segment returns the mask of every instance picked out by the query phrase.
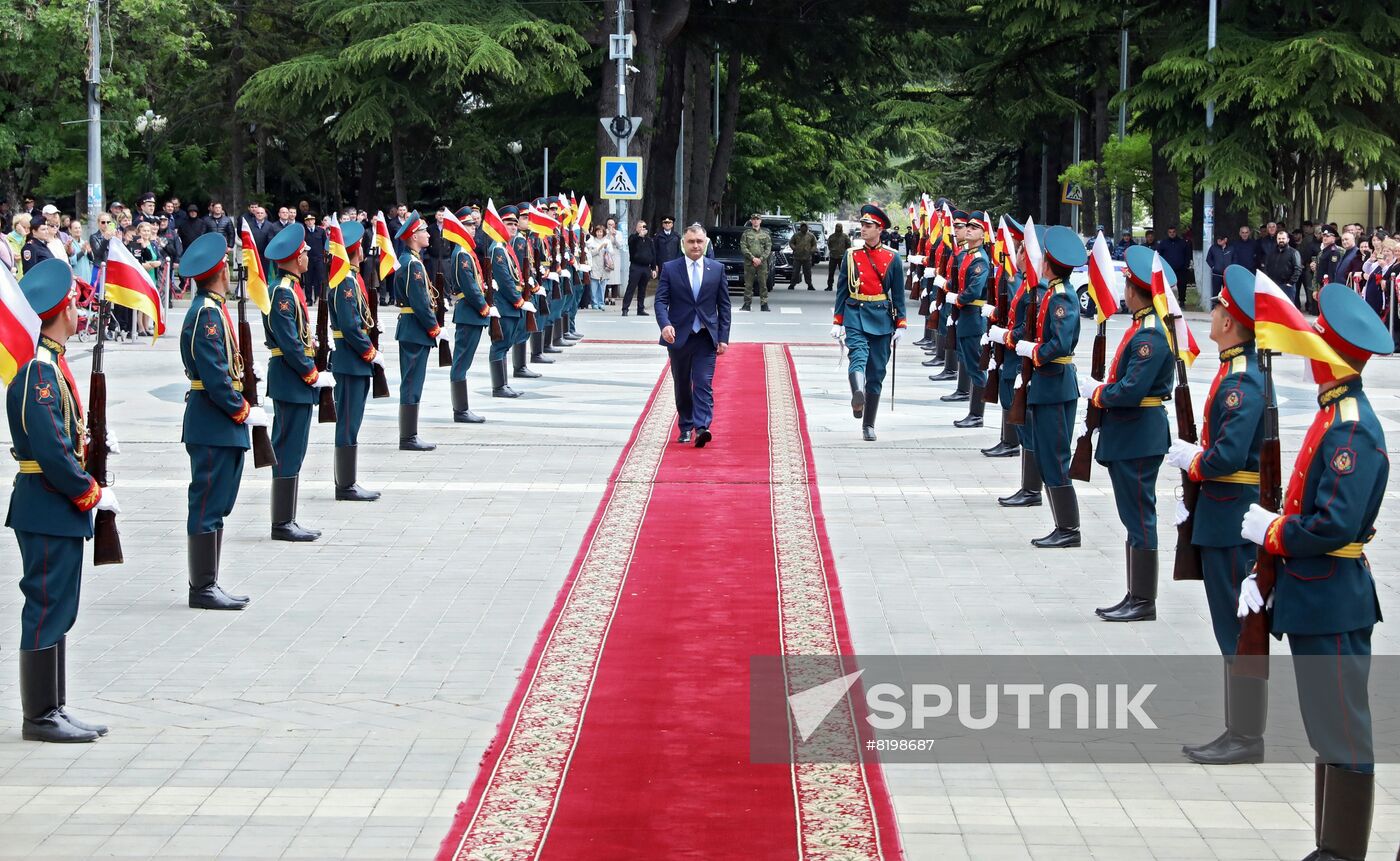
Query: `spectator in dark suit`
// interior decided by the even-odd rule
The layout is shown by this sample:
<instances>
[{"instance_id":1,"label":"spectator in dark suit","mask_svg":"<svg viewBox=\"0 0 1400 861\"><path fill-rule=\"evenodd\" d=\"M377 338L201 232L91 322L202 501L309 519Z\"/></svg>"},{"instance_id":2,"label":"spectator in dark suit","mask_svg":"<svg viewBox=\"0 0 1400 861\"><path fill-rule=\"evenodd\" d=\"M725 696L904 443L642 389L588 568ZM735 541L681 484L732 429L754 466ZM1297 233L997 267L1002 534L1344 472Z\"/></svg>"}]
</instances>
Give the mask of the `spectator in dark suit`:
<instances>
[{"instance_id":1,"label":"spectator in dark suit","mask_svg":"<svg viewBox=\"0 0 1400 861\"><path fill-rule=\"evenodd\" d=\"M318 226L315 214L307 213L302 220L306 231L305 240L308 246L308 268L303 277L303 285L308 301L314 304L322 295L328 278L327 231L323 226Z\"/></svg>"},{"instance_id":2,"label":"spectator in dark suit","mask_svg":"<svg viewBox=\"0 0 1400 861\"><path fill-rule=\"evenodd\" d=\"M1310 313L1317 313L1316 297L1321 288L1335 279L1336 267L1342 255L1342 248L1336 244L1337 234L1331 226L1323 226L1321 230L1321 244L1319 253L1313 263L1313 278L1312 289L1308 296L1306 310Z\"/></svg>"},{"instance_id":3,"label":"spectator in dark suit","mask_svg":"<svg viewBox=\"0 0 1400 861\"><path fill-rule=\"evenodd\" d=\"M1238 238L1230 243L1230 249L1232 256L1232 262L1247 269L1252 273L1258 270L1261 260L1261 243L1253 234L1252 229L1247 225L1242 225L1239 230Z\"/></svg>"},{"instance_id":4,"label":"spectator in dark suit","mask_svg":"<svg viewBox=\"0 0 1400 861\"><path fill-rule=\"evenodd\" d=\"M1342 252L1333 271L1331 281L1344 284L1349 287L1353 287L1353 276L1361 274L1363 259L1358 246L1358 235L1351 231L1345 231L1340 238Z\"/></svg>"},{"instance_id":5,"label":"spectator in dark suit","mask_svg":"<svg viewBox=\"0 0 1400 861\"><path fill-rule=\"evenodd\" d=\"M212 200L209 205L209 210L204 220L205 232L215 232L221 234L230 248L234 246L238 229L230 216L226 214L222 202L217 200Z\"/></svg>"},{"instance_id":6,"label":"spectator in dark suit","mask_svg":"<svg viewBox=\"0 0 1400 861\"><path fill-rule=\"evenodd\" d=\"M1192 250L1189 241L1178 234L1177 225L1170 225L1167 229L1167 235L1156 242L1155 249L1162 258L1177 274L1177 286L1179 303L1184 306L1187 283L1186 273L1191 270Z\"/></svg>"},{"instance_id":7,"label":"spectator in dark suit","mask_svg":"<svg viewBox=\"0 0 1400 861\"><path fill-rule=\"evenodd\" d=\"M1206 256L1206 261L1211 273L1211 298L1218 296L1222 288L1225 270L1234 262L1226 235L1217 235L1215 245L1210 248Z\"/></svg>"},{"instance_id":8,"label":"spectator in dark suit","mask_svg":"<svg viewBox=\"0 0 1400 861\"><path fill-rule=\"evenodd\" d=\"M438 275L444 271L444 266L451 254L450 243L443 238L442 229L445 209L440 208L437 212L434 220L428 223L429 237L429 244L423 255L423 260L429 281L434 281Z\"/></svg>"},{"instance_id":9,"label":"spectator in dark suit","mask_svg":"<svg viewBox=\"0 0 1400 861\"><path fill-rule=\"evenodd\" d=\"M1273 239L1274 250L1265 256L1264 273L1276 284L1301 308L1305 304L1299 290L1303 268L1300 255L1289 243L1289 234L1285 231L1276 230Z\"/></svg>"}]
</instances>

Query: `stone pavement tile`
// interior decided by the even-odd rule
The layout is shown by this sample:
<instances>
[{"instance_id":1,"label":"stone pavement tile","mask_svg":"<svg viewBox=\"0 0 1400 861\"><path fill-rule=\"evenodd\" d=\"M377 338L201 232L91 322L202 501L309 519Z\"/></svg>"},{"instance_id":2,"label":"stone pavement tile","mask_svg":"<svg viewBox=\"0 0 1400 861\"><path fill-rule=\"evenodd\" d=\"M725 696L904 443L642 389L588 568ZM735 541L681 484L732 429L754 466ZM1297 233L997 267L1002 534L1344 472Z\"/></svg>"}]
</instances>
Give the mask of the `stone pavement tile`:
<instances>
[{"instance_id":1,"label":"stone pavement tile","mask_svg":"<svg viewBox=\"0 0 1400 861\"><path fill-rule=\"evenodd\" d=\"M146 858L156 855L164 844L170 839L170 835L117 835L107 839L99 848L98 854L112 856Z\"/></svg>"}]
</instances>

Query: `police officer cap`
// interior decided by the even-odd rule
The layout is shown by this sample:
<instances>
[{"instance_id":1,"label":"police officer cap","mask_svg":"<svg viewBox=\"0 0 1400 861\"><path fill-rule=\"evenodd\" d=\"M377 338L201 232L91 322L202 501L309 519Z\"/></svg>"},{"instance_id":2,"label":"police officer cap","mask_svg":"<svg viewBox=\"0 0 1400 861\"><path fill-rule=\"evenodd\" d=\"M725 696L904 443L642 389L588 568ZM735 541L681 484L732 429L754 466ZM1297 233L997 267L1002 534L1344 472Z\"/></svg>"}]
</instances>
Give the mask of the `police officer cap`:
<instances>
[{"instance_id":1,"label":"police officer cap","mask_svg":"<svg viewBox=\"0 0 1400 861\"><path fill-rule=\"evenodd\" d=\"M1255 306L1255 295L1254 288L1256 276L1246 268L1237 264L1231 264L1225 271L1221 292L1212 299L1212 307L1223 305L1232 318L1252 330L1254 326Z\"/></svg>"},{"instance_id":2,"label":"police officer cap","mask_svg":"<svg viewBox=\"0 0 1400 861\"><path fill-rule=\"evenodd\" d=\"M1081 239L1071 228L1056 225L1047 229L1044 246L1046 254L1051 260L1062 266L1073 269L1085 264L1087 260L1087 252Z\"/></svg>"},{"instance_id":3,"label":"police officer cap","mask_svg":"<svg viewBox=\"0 0 1400 861\"><path fill-rule=\"evenodd\" d=\"M180 276L202 280L217 273L227 262L228 245L223 235L216 232L201 234L184 252L179 261Z\"/></svg>"},{"instance_id":4,"label":"police officer cap","mask_svg":"<svg viewBox=\"0 0 1400 861\"><path fill-rule=\"evenodd\" d=\"M956 223L960 222L965 224L968 220L968 214L966 211L955 209L952 213L953 221Z\"/></svg>"},{"instance_id":5,"label":"police officer cap","mask_svg":"<svg viewBox=\"0 0 1400 861\"><path fill-rule=\"evenodd\" d=\"M279 263L288 261L297 257L305 246L305 228L301 224L293 223L283 228L268 242L265 251L266 258Z\"/></svg>"},{"instance_id":6,"label":"police officer cap","mask_svg":"<svg viewBox=\"0 0 1400 861\"><path fill-rule=\"evenodd\" d=\"M354 221L346 221L340 223L340 228L342 233L343 243L347 251L351 251L363 238L365 231L364 224L356 220Z\"/></svg>"},{"instance_id":7,"label":"police officer cap","mask_svg":"<svg viewBox=\"0 0 1400 861\"><path fill-rule=\"evenodd\" d=\"M862 222L869 221L875 223L882 229L887 229L892 223L887 214L879 207L873 204L866 204L860 209Z\"/></svg>"},{"instance_id":8,"label":"police officer cap","mask_svg":"<svg viewBox=\"0 0 1400 861\"><path fill-rule=\"evenodd\" d=\"M399 240L405 240L415 232L422 220L418 212L414 210L405 219L394 237Z\"/></svg>"},{"instance_id":9,"label":"police officer cap","mask_svg":"<svg viewBox=\"0 0 1400 861\"><path fill-rule=\"evenodd\" d=\"M476 212L469 206L463 206L456 211L455 214L458 219L464 220L469 216L473 216Z\"/></svg>"},{"instance_id":10,"label":"police officer cap","mask_svg":"<svg viewBox=\"0 0 1400 861\"><path fill-rule=\"evenodd\" d=\"M1142 289L1151 291L1154 250L1146 246L1133 245L1126 249L1124 256L1125 264L1125 274ZM1170 264L1163 259L1161 263L1167 287L1174 287L1177 281L1177 276Z\"/></svg>"},{"instance_id":11,"label":"police officer cap","mask_svg":"<svg viewBox=\"0 0 1400 861\"><path fill-rule=\"evenodd\" d=\"M500 209L499 214L504 221L518 221L518 217L519 211L517 207L513 205L506 205Z\"/></svg>"},{"instance_id":12,"label":"police officer cap","mask_svg":"<svg viewBox=\"0 0 1400 861\"><path fill-rule=\"evenodd\" d=\"M1345 358L1365 360L1372 355L1389 355L1394 349L1389 332L1376 313L1359 294L1342 284L1334 282L1323 287L1319 294L1319 315L1316 322L1316 327L1324 339Z\"/></svg>"},{"instance_id":13,"label":"police officer cap","mask_svg":"<svg viewBox=\"0 0 1400 861\"><path fill-rule=\"evenodd\" d=\"M59 315L69 305L74 281L72 270L66 261L58 258L48 258L35 265L24 274L20 284L24 296L42 320L49 320Z\"/></svg>"}]
</instances>

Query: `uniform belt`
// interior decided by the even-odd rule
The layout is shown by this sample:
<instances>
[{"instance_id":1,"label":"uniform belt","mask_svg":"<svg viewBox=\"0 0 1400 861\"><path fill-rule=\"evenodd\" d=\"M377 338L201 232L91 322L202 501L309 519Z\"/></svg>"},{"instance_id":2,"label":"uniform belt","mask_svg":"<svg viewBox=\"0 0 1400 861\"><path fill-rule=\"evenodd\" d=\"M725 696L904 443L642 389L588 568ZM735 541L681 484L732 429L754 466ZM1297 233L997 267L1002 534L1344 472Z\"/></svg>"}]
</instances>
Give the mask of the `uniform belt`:
<instances>
[{"instance_id":1,"label":"uniform belt","mask_svg":"<svg viewBox=\"0 0 1400 861\"><path fill-rule=\"evenodd\" d=\"M1326 555L1339 558L1356 559L1361 558L1364 552L1364 548L1367 542L1353 542L1335 550L1328 552Z\"/></svg>"},{"instance_id":2,"label":"uniform belt","mask_svg":"<svg viewBox=\"0 0 1400 861\"><path fill-rule=\"evenodd\" d=\"M1148 397L1142 399L1138 405L1140 407L1160 407L1165 403L1162 397Z\"/></svg>"},{"instance_id":3,"label":"uniform belt","mask_svg":"<svg viewBox=\"0 0 1400 861\"><path fill-rule=\"evenodd\" d=\"M967 304L971 306L985 306L987 303L987 301L983 299L977 299L979 300L974 300Z\"/></svg>"},{"instance_id":4,"label":"uniform belt","mask_svg":"<svg viewBox=\"0 0 1400 861\"><path fill-rule=\"evenodd\" d=\"M42 469L38 461L32 460L18 460L19 469L19 473L24 474L42 474Z\"/></svg>"},{"instance_id":5,"label":"uniform belt","mask_svg":"<svg viewBox=\"0 0 1400 861\"><path fill-rule=\"evenodd\" d=\"M1063 357L1059 357L1051 360L1050 363L1055 364L1067 365L1072 364L1074 360L1072 356L1065 356Z\"/></svg>"},{"instance_id":6,"label":"uniform belt","mask_svg":"<svg viewBox=\"0 0 1400 861\"><path fill-rule=\"evenodd\" d=\"M454 300L461 300L465 298L465 293L458 292L453 294Z\"/></svg>"},{"instance_id":7,"label":"uniform belt","mask_svg":"<svg viewBox=\"0 0 1400 861\"><path fill-rule=\"evenodd\" d=\"M883 293L871 295L855 293L857 294L850 294L850 298L860 301L883 301L889 298L887 294Z\"/></svg>"},{"instance_id":8,"label":"uniform belt","mask_svg":"<svg viewBox=\"0 0 1400 861\"><path fill-rule=\"evenodd\" d=\"M205 389L204 383L200 380L192 380L190 383L190 387L192 391L204 391ZM233 391L242 392L243 390L243 385L241 381L235 380L231 380Z\"/></svg>"},{"instance_id":9,"label":"uniform belt","mask_svg":"<svg viewBox=\"0 0 1400 861\"><path fill-rule=\"evenodd\" d=\"M280 357L284 355L284 351L279 348L271 348L269 352L272 357ZM305 356L311 357L315 355L315 349L307 348L303 350Z\"/></svg>"},{"instance_id":10,"label":"uniform belt","mask_svg":"<svg viewBox=\"0 0 1400 861\"><path fill-rule=\"evenodd\" d=\"M1208 481L1224 483L1247 485L1258 485L1260 478L1260 473L1256 471L1246 471L1242 470L1228 475L1216 477L1212 477L1205 479Z\"/></svg>"},{"instance_id":11,"label":"uniform belt","mask_svg":"<svg viewBox=\"0 0 1400 861\"><path fill-rule=\"evenodd\" d=\"M332 329L331 332L333 339L343 339L344 335L341 331Z\"/></svg>"}]
</instances>

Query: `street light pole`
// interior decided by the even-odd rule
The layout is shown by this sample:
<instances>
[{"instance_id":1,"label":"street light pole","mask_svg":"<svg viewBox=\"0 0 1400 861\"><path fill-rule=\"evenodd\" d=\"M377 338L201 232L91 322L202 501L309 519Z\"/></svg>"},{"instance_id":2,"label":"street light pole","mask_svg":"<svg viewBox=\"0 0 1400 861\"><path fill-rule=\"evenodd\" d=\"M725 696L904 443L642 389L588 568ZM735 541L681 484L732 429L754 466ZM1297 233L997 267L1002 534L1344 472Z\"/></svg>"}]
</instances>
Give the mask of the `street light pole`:
<instances>
[{"instance_id":1,"label":"street light pole","mask_svg":"<svg viewBox=\"0 0 1400 861\"><path fill-rule=\"evenodd\" d=\"M88 151L87 155L88 185L87 193L88 227L89 234L97 233L99 213L105 209L102 175L100 84L101 80L100 57L100 0L89 0L90 54L87 94L88 124Z\"/></svg>"},{"instance_id":2,"label":"street light pole","mask_svg":"<svg viewBox=\"0 0 1400 861\"><path fill-rule=\"evenodd\" d=\"M627 243L625 239L628 234L628 206L626 200L615 201L618 233L624 238L620 243L620 271L626 279L629 265ZM619 52L616 62L617 88L617 117L630 117L627 105L626 85L627 69L627 57L623 55L630 52ZM627 9L626 0L617 0L617 23L616 34L620 42L626 37L626 17ZM627 157L627 136L618 135L618 157Z\"/></svg>"},{"instance_id":3,"label":"street light pole","mask_svg":"<svg viewBox=\"0 0 1400 861\"><path fill-rule=\"evenodd\" d=\"M1210 168L1207 154L1203 179L1203 209L1201 221L1201 256L1197 268L1198 299L1202 310L1209 310L1212 280L1210 269L1206 259L1209 250L1214 244L1214 190L1210 180ZM1207 61L1211 61L1217 39L1217 0L1208 0L1208 28ZM1205 121L1207 149L1208 154L1214 119L1214 100L1207 100Z\"/></svg>"}]
</instances>

